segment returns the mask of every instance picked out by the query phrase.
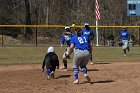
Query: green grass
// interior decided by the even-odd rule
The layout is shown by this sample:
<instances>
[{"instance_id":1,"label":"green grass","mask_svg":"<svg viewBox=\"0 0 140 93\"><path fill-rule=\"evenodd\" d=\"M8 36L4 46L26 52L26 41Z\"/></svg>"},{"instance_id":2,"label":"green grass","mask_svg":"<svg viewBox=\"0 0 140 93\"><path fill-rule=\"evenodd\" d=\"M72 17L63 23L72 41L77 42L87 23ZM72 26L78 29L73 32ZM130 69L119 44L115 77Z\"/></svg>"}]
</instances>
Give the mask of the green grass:
<instances>
[{"instance_id":1,"label":"green grass","mask_svg":"<svg viewBox=\"0 0 140 93\"><path fill-rule=\"evenodd\" d=\"M94 48L93 49L93 56L95 60L95 61L99 62L97 61L102 62L113 62L111 61L119 62L117 61L121 62L124 61L129 62L136 61L140 61L140 47L130 47L130 51L127 56L124 56L124 55L123 51L121 47L96 47Z\"/></svg>"},{"instance_id":2,"label":"green grass","mask_svg":"<svg viewBox=\"0 0 140 93\"><path fill-rule=\"evenodd\" d=\"M0 64L19 64L42 63L44 57L47 51L47 47L0 47ZM124 55L121 47L93 47L93 57L96 62L120 62L125 61L127 62L140 61L140 47L132 47L130 48L131 50L128 55L129 56L124 57L123 55ZM62 56L64 51L65 51L64 47L62 50L60 47L55 47L56 52L58 55L61 63L62 61ZM72 56L73 56L72 54L70 62L72 62Z\"/></svg>"}]
</instances>

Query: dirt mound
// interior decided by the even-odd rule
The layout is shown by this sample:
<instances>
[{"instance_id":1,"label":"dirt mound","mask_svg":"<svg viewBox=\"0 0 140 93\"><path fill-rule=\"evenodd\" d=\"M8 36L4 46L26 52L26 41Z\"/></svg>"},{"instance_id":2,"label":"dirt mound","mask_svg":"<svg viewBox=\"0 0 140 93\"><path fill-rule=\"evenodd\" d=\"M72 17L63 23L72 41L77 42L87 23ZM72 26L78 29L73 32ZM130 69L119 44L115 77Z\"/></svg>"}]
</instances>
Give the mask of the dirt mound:
<instances>
[{"instance_id":1,"label":"dirt mound","mask_svg":"<svg viewBox=\"0 0 140 93\"><path fill-rule=\"evenodd\" d=\"M12 37L3 35L3 40L4 44L21 44L22 42L21 41L16 39ZM0 35L0 43L2 43L2 35Z\"/></svg>"}]
</instances>

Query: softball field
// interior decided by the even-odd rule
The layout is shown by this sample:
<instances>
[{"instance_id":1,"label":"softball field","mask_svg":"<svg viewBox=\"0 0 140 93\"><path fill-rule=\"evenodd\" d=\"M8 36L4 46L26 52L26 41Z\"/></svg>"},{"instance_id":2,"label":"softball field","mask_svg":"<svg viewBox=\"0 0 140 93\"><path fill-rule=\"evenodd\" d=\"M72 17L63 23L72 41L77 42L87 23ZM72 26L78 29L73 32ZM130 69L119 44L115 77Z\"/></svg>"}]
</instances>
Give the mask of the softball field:
<instances>
[{"instance_id":1,"label":"softball field","mask_svg":"<svg viewBox=\"0 0 140 93\"><path fill-rule=\"evenodd\" d=\"M47 47L0 47L1 54L0 55L0 93L73 93L126 93L140 93L140 51L139 47L132 47L130 52L128 56L124 57L122 52L121 47L94 47L93 50L93 56L95 61L93 66L89 64L87 67L88 69L88 73L92 81L91 83L87 83L81 72L79 72L79 74L80 84L76 85L72 83L74 79L73 75L72 66L72 55L70 60L69 61L68 67L68 71L56 70L55 77L55 79L47 80L45 73L44 71L43 73L41 67L43 59L47 50ZM61 57L63 53L64 49L59 48L61 47L56 47L56 52L58 55L60 59L60 67L62 66Z\"/></svg>"}]
</instances>

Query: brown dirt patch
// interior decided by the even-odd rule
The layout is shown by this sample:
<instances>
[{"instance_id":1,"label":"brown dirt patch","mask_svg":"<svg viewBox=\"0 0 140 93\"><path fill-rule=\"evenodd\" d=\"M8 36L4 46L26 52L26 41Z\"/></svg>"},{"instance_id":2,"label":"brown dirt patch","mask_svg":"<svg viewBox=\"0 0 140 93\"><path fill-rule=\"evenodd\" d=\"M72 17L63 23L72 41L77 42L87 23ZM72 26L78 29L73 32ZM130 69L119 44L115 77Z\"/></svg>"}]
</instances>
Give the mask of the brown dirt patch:
<instances>
[{"instance_id":1,"label":"brown dirt patch","mask_svg":"<svg viewBox=\"0 0 140 93\"><path fill-rule=\"evenodd\" d=\"M79 73L80 83L79 85L75 85L72 83L74 79L71 64L69 64L69 68L68 71L65 71L57 70L55 74L56 79L51 80L47 80L46 77L45 72L41 72L41 65L39 64L18 65L1 65L0 68L0 93L140 93L140 63L136 62L127 63L123 62L116 62L114 63L102 64L88 65L88 73L91 79L92 79L92 83L90 84L85 82L86 80L83 76L81 72Z\"/></svg>"}]
</instances>

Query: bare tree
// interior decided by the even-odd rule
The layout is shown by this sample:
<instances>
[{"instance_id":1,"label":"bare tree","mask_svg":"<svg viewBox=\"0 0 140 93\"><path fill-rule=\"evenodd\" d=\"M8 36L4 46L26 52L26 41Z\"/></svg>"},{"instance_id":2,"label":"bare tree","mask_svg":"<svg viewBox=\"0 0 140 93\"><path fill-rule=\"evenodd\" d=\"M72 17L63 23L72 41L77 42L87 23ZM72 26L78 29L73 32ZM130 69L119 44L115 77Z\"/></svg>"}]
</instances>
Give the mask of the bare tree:
<instances>
[{"instance_id":1,"label":"bare tree","mask_svg":"<svg viewBox=\"0 0 140 93\"><path fill-rule=\"evenodd\" d=\"M25 20L26 20L25 24L27 25L31 25L31 21L30 8L30 4L29 0L24 0L25 2ZM25 38L29 40L30 39L31 39L33 35L33 30L32 32L31 28L27 27L25 30Z\"/></svg>"}]
</instances>

